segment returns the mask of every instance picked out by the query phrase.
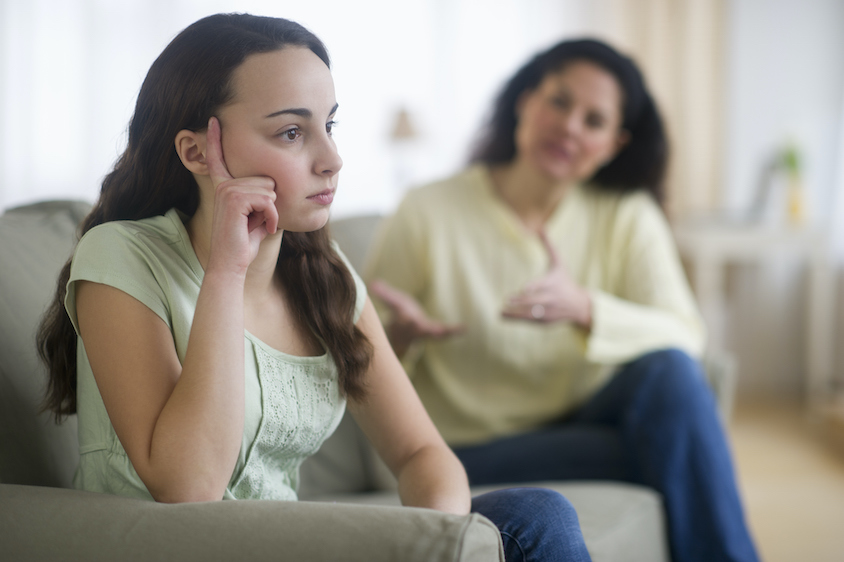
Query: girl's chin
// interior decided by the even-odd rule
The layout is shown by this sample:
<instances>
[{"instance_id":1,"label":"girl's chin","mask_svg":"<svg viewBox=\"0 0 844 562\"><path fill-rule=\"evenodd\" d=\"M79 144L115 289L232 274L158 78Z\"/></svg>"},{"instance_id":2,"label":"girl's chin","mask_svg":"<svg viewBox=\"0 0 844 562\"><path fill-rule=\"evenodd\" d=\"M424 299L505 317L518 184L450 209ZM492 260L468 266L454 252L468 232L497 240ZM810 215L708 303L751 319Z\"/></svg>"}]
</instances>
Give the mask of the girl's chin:
<instances>
[{"instance_id":1,"label":"girl's chin","mask_svg":"<svg viewBox=\"0 0 844 562\"><path fill-rule=\"evenodd\" d=\"M321 229L327 225L329 218L328 208L327 208L317 213L313 213L310 217L298 217L285 226L284 230L295 232L312 232ZM280 221L279 229L282 229L282 225Z\"/></svg>"}]
</instances>

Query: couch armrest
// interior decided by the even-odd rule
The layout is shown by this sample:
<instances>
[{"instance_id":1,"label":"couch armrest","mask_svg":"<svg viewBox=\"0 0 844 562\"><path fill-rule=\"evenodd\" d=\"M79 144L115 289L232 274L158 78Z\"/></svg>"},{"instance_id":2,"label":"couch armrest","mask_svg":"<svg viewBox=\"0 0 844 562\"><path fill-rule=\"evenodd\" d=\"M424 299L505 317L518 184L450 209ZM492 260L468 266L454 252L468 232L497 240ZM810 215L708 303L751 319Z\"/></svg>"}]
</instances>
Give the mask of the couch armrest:
<instances>
[{"instance_id":1,"label":"couch armrest","mask_svg":"<svg viewBox=\"0 0 844 562\"><path fill-rule=\"evenodd\" d=\"M456 516L425 509L305 502L249 501L226 501L170 505L66 489L0 484L0 542L3 546L3 556L16 560L156 560L203 561L247 559L251 560L366 561L504 561L498 531L490 521L479 515Z\"/></svg>"}]
</instances>

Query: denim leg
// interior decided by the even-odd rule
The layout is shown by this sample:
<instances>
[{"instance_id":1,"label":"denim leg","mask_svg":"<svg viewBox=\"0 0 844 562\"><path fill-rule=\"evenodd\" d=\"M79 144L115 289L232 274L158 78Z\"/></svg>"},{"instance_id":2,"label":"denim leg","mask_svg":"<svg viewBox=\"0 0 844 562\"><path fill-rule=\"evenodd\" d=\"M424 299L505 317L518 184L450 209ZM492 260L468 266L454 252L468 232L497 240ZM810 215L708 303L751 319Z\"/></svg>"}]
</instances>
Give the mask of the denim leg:
<instances>
[{"instance_id":1,"label":"denim leg","mask_svg":"<svg viewBox=\"0 0 844 562\"><path fill-rule=\"evenodd\" d=\"M472 498L472 511L484 515L494 523L501 533L506 562L586 562L591 560L585 545L575 510L566 498L554 491L541 488L512 488L492 492Z\"/></svg>"},{"instance_id":2,"label":"denim leg","mask_svg":"<svg viewBox=\"0 0 844 562\"><path fill-rule=\"evenodd\" d=\"M626 463L622 441L616 428L609 425L580 423L568 424L550 426L528 433L502 438L489 443L467 447L455 448L455 453L465 466L471 485L535 482L545 480L631 480Z\"/></svg>"},{"instance_id":3,"label":"denim leg","mask_svg":"<svg viewBox=\"0 0 844 562\"><path fill-rule=\"evenodd\" d=\"M573 423L610 424L618 428L632 481L654 488L662 494L667 514L671 551L674 562L757 561L758 557L747 527L737 489L731 457L715 401L698 364L685 353L675 350L666 350L648 354L626 365L613 380L573 417Z\"/></svg>"},{"instance_id":4,"label":"denim leg","mask_svg":"<svg viewBox=\"0 0 844 562\"><path fill-rule=\"evenodd\" d=\"M667 517L670 546L674 562L720 561L755 562L758 558L744 518L726 438L712 394L697 363L682 351L664 350L648 354L624 366L602 390L565 421L527 434L505 438L477 446L459 448L454 451L464 464L472 484L512 483L559 479L607 479L634 482L653 488L663 495Z\"/></svg>"}]
</instances>

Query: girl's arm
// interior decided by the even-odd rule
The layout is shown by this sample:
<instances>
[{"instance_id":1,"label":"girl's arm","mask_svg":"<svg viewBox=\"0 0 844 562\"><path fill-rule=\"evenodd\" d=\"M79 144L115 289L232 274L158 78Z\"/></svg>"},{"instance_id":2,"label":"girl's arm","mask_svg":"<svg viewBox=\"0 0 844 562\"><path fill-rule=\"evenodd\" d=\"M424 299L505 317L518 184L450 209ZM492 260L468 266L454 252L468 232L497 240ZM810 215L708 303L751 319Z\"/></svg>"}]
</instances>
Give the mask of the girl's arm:
<instances>
[{"instance_id":1,"label":"girl's arm","mask_svg":"<svg viewBox=\"0 0 844 562\"><path fill-rule=\"evenodd\" d=\"M242 290L236 277L206 276L201 290L184 366L180 364L168 326L146 306L118 289L97 283L81 282L77 288L77 312L81 337L99 389L112 424L138 475L157 501L176 502L221 499L234 468L242 437L244 411L243 352Z\"/></svg>"},{"instance_id":2,"label":"girl's arm","mask_svg":"<svg viewBox=\"0 0 844 562\"><path fill-rule=\"evenodd\" d=\"M426 507L457 514L469 513L471 501L467 477L464 468L437 431L391 348L371 301L368 299L358 324L375 348L367 377L367 396L361 402L349 401L349 408L359 425L398 480L399 492L403 505Z\"/></svg>"},{"instance_id":3,"label":"girl's arm","mask_svg":"<svg viewBox=\"0 0 844 562\"><path fill-rule=\"evenodd\" d=\"M109 418L138 475L157 501L177 502L221 499L233 472L242 441L244 417L244 287L247 270L266 234L275 232L278 218L275 206L274 182L269 178L231 178L222 159L219 124L213 117L208 128L207 161L215 195L209 259L196 306L184 362L180 364L169 328L155 313L126 293L104 284L81 282L77 288L77 313L80 335Z\"/></svg>"}]
</instances>

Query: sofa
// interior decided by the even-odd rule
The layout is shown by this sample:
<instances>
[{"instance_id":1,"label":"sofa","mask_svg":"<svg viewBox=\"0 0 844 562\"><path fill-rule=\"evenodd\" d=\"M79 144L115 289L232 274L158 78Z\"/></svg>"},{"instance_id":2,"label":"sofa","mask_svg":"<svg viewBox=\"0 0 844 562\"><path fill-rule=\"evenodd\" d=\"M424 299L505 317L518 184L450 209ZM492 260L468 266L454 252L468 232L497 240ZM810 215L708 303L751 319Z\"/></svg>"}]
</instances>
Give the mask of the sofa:
<instances>
[{"instance_id":1,"label":"sofa","mask_svg":"<svg viewBox=\"0 0 844 562\"><path fill-rule=\"evenodd\" d=\"M36 326L54 290L55 281L76 240L77 225L90 208L87 203L72 201L45 201L8 210L0 216L0 560L219 560L386 561L503 561L499 535L490 521L480 515L456 516L425 509L400 507L391 474L375 455L351 417L347 416L321 450L301 467L300 502L250 501L225 501L170 505L74 490L70 484L78 459L75 416L58 425L40 407L47 374L37 355L34 340ZM652 490L630 484L607 482L543 482L535 485L553 488L566 496L576 508L590 554L596 562L624 561L661 562L668 560L664 515L660 496ZM379 217L355 217L331 222L333 234L356 267L362 265ZM490 488L474 488L475 494Z\"/></svg>"}]
</instances>

